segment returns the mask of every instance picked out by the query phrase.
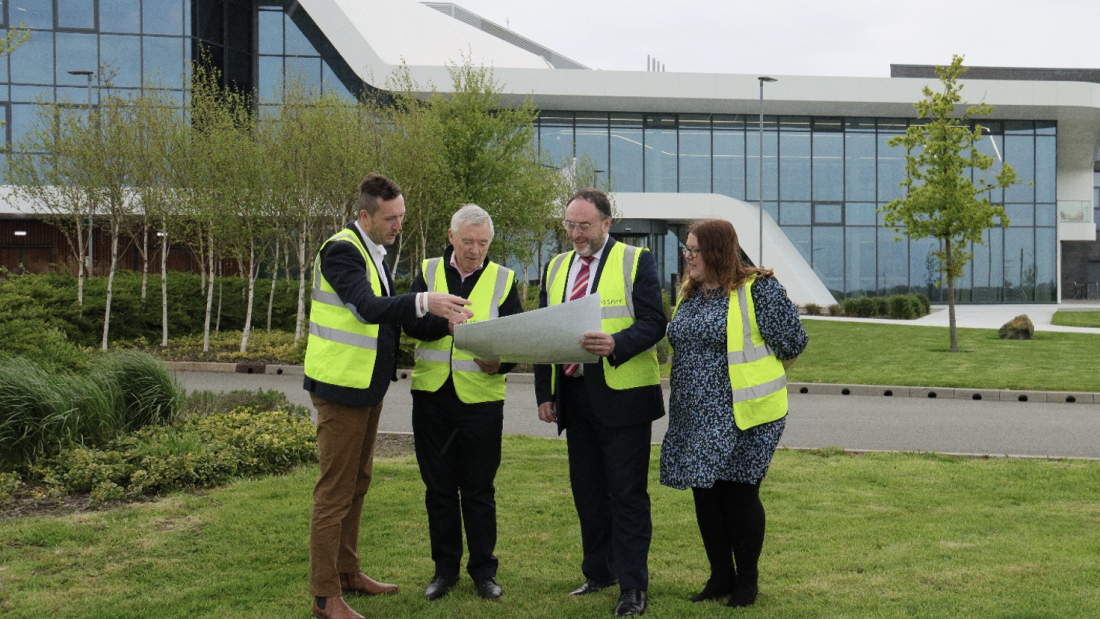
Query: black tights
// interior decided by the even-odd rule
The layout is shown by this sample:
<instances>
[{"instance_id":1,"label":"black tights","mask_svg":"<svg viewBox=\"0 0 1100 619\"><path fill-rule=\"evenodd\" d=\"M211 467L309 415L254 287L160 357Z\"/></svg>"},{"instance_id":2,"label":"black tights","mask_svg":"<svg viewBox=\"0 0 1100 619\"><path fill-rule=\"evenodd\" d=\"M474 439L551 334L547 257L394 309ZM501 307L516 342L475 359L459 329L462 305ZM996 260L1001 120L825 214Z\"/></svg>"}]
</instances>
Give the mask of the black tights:
<instances>
[{"instance_id":1,"label":"black tights","mask_svg":"<svg viewBox=\"0 0 1100 619\"><path fill-rule=\"evenodd\" d=\"M693 488L697 520L711 571L711 580L716 584L724 582L735 584L738 592L755 599L758 576L758 562L764 540L765 528L765 511L759 497L759 485L717 480L712 488Z\"/></svg>"}]
</instances>

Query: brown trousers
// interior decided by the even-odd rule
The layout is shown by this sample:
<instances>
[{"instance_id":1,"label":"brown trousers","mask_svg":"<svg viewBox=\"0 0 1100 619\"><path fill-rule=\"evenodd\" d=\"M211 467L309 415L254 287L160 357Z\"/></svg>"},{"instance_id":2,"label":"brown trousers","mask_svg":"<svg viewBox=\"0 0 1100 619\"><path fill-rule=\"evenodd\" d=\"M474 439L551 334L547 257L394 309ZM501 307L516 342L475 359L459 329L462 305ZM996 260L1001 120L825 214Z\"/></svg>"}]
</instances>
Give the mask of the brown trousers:
<instances>
[{"instance_id":1,"label":"brown trousers","mask_svg":"<svg viewBox=\"0 0 1100 619\"><path fill-rule=\"evenodd\" d=\"M317 433L320 474L314 490L310 530L310 561L309 584L311 596L336 597L341 596L339 573L356 573L360 571L358 540L363 501L372 480L373 454L382 404L371 407L349 406L330 401L311 393L311 399L318 412Z\"/></svg>"}]
</instances>

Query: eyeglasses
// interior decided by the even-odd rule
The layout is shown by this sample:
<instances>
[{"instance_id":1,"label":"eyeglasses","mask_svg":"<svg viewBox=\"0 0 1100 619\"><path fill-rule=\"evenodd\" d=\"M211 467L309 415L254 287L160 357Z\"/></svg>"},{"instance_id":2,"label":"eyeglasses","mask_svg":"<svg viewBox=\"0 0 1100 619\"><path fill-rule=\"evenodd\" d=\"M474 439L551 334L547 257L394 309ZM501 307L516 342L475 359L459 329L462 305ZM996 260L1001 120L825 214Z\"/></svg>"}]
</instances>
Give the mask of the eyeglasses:
<instances>
[{"instance_id":1,"label":"eyeglasses","mask_svg":"<svg viewBox=\"0 0 1100 619\"><path fill-rule=\"evenodd\" d=\"M563 220L562 224L565 230L571 232L576 229L583 233L587 232L594 224L588 222L580 223Z\"/></svg>"},{"instance_id":2,"label":"eyeglasses","mask_svg":"<svg viewBox=\"0 0 1100 619\"><path fill-rule=\"evenodd\" d=\"M682 249L682 253L685 258L693 258L698 257L701 253L701 249L692 249L685 246Z\"/></svg>"}]
</instances>

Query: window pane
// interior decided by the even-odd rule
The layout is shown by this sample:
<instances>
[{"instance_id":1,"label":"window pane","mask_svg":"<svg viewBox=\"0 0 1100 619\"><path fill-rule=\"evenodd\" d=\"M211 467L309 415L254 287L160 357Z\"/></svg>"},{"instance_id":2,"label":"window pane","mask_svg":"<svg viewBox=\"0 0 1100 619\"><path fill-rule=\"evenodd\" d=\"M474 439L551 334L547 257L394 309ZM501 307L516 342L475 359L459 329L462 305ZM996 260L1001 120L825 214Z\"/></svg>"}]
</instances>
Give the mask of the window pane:
<instances>
[{"instance_id":1,"label":"window pane","mask_svg":"<svg viewBox=\"0 0 1100 619\"><path fill-rule=\"evenodd\" d=\"M867 296L876 294L877 284L877 254L876 247L877 229L869 228L847 228L845 237L846 245L846 282L845 293L849 296Z\"/></svg>"},{"instance_id":2,"label":"window pane","mask_svg":"<svg viewBox=\"0 0 1100 619\"><path fill-rule=\"evenodd\" d=\"M141 52L141 40L140 36L118 35L102 35L101 40L103 75L102 82L108 82L115 87L137 87L141 85L141 70L140 66Z\"/></svg>"},{"instance_id":3,"label":"window pane","mask_svg":"<svg viewBox=\"0 0 1100 619\"><path fill-rule=\"evenodd\" d=\"M906 151L904 147L892 147L887 143L895 135L879 133L878 138L878 202L883 203L904 196L904 190L898 184L906 178L905 163L905 157Z\"/></svg>"},{"instance_id":4,"label":"window pane","mask_svg":"<svg viewBox=\"0 0 1100 619\"><path fill-rule=\"evenodd\" d=\"M679 135L679 191L683 193L711 193L711 136L709 115L684 114L680 116Z\"/></svg>"},{"instance_id":5,"label":"window pane","mask_svg":"<svg viewBox=\"0 0 1100 619\"><path fill-rule=\"evenodd\" d=\"M812 260L811 249L811 228L807 226L799 226L789 227L783 226L783 231L791 242L799 251L805 261L809 264Z\"/></svg>"},{"instance_id":6,"label":"window pane","mask_svg":"<svg viewBox=\"0 0 1100 619\"><path fill-rule=\"evenodd\" d=\"M977 141L975 145L978 151L991 157L993 162L991 167L985 171L974 170L972 176L973 180L976 184L983 179L988 183L995 183L995 178L1001 171L1002 167L1001 158L1007 159L1012 166L1017 164L1010 160L1006 150L1004 134L986 134L985 138ZM987 194L991 201L1002 204L1005 200L1003 190L998 187L993 189ZM994 127L999 130L999 123Z\"/></svg>"},{"instance_id":7,"label":"window pane","mask_svg":"<svg viewBox=\"0 0 1100 619\"><path fill-rule=\"evenodd\" d=\"M14 150L25 150L20 147L20 143L26 136L26 134L33 130L39 118L40 110L49 109L42 106L31 104L12 104L12 118L11 137Z\"/></svg>"},{"instance_id":8,"label":"window pane","mask_svg":"<svg viewBox=\"0 0 1100 619\"><path fill-rule=\"evenodd\" d=\"M715 116L712 121L713 133L713 192L744 200L745 196L745 133L743 120L737 116Z\"/></svg>"},{"instance_id":9,"label":"window pane","mask_svg":"<svg viewBox=\"0 0 1100 619\"><path fill-rule=\"evenodd\" d=\"M772 116L765 116L763 126L763 172L764 200L777 200L779 168L777 156L778 148L778 133L776 129L776 118ZM746 123L746 168L747 174L746 195L747 201L755 202L759 199L760 167L761 163L760 152L759 122L758 118L754 121Z\"/></svg>"},{"instance_id":10,"label":"window pane","mask_svg":"<svg viewBox=\"0 0 1100 619\"><path fill-rule=\"evenodd\" d=\"M167 88L183 88L184 56L183 44L185 39L172 37L145 37L143 44L144 72L145 79Z\"/></svg>"},{"instance_id":11,"label":"window pane","mask_svg":"<svg viewBox=\"0 0 1100 619\"><path fill-rule=\"evenodd\" d=\"M643 188L643 148L642 144L643 138L641 114L626 114L612 113L610 120L610 166L612 187L615 191L630 192L641 192Z\"/></svg>"},{"instance_id":12,"label":"window pane","mask_svg":"<svg viewBox=\"0 0 1100 619\"><path fill-rule=\"evenodd\" d=\"M842 204L818 203L814 205L814 224L818 224L835 225L843 223L843 219Z\"/></svg>"},{"instance_id":13,"label":"window pane","mask_svg":"<svg viewBox=\"0 0 1100 619\"><path fill-rule=\"evenodd\" d=\"M258 14L258 49L260 54L283 54L283 13L279 11L260 10Z\"/></svg>"},{"instance_id":14,"label":"window pane","mask_svg":"<svg viewBox=\"0 0 1100 619\"><path fill-rule=\"evenodd\" d=\"M151 34L186 35L191 34L184 31L183 17L185 1L181 0L143 0L143 32Z\"/></svg>"},{"instance_id":15,"label":"window pane","mask_svg":"<svg viewBox=\"0 0 1100 619\"><path fill-rule=\"evenodd\" d=\"M140 33L140 0L100 0L100 32L135 33Z\"/></svg>"},{"instance_id":16,"label":"window pane","mask_svg":"<svg viewBox=\"0 0 1100 619\"><path fill-rule=\"evenodd\" d=\"M780 197L785 200L808 200L811 196L811 176L810 155L811 141L809 132L794 132L780 131Z\"/></svg>"},{"instance_id":17,"label":"window pane","mask_svg":"<svg viewBox=\"0 0 1100 619\"><path fill-rule=\"evenodd\" d=\"M1035 140L1036 156L1035 186L1036 202L1054 202L1056 198L1056 138L1052 136L1037 136Z\"/></svg>"},{"instance_id":18,"label":"window pane","mask_svg":"<svg viewBox=\"0 0 1100 619\"><path fill-rule=\"evenodd\" d=\"M50 86L21 86L17 85L11 87L11 101L33 103L38 101L49 102L54 99L54 88ZM83 102L86 98L78 101Z\"/></svg>"},{"instance_id":19,"label":"window pane","mask_svg":"<svg viewBox=\"0 0 1100 619\"><path fill-rule=\"evenodd\" d=\"M1052 203L1050 204L1037 204L1035 208L1035 214L1036 226L1056 226L1057 220L1056 209L1056 205Z\"/></svg>"},{"instance_id":20,"label":"window pane","mask_svg":"<svg viewBox=\"0 0 1100 619\"><path fill-rule=\"evenodd\" d=\"M813 231L813 269L825 285L835 297L843 296L844 286L843 270L844 266L844 229L840 227L815 227Z\"/></svg>"},{"instance_id":21,"label":"window pane","mask_svg":"<svg viewBox=\"0 0 1100 619\"><path fill-rule=\"evenodd\" d=\"M329 62L322 61L322 68L323 94L332 94L350 103L355 101L356 99L332 69Z\"/></svg>"},{"instance_id":22,"label":"window pane","mask_svg":"<svg viewBox=\"0 0 1100 619\"><path fill-rule=\"evenodd\" d=\"M94 0L57 0L58 14L57 18L58 28L95 29L95 23Z\"/></svg>"},{"instance_id":23,"label":"window pane","mask_svg":"<svg viewBox=\"0 0 1100 619\"><path fill-rule=\"evenodd\" d=\"M927 239L910 239L910 282L911 292L924 294L934 302L941 302L943 288L936 285L941 281L938 258L931 254L939 249L938 241Z\"/></svg>"},{"instance_id":24,"label":"window pane","mask_svg":"<svg viewBox=\"0 0 1100 619\"><path fill-rule=\"evenodd\" d=\"M82 75L70 75L67 70L88 70L98 73L97 50L97 38L95 34L87 33L56 33L57 72L56 77L56 83L60 85L87 85L87 77Z\"/></svg>"},{"instance_id":25,"label":"window pane","mask_svg":"<svg viewBox=\"0 0 1100 619\"><path fill-rule=\"evenodd\" d=\"M876 225L876 206L872 203L853 203L849 202L844 205L844 221L847 226L860 225L865 225L872 226Z\"/></svg>"},{"instance_id":26,"label":"window pane","mask_svg":"<svg viewBox=\"0 0 1100 619\"><path fill-rule=\"evenodd\" d=\"M292 84L297 83L310 89L315 93L320 93L320 68L321 62L319 58L306 58L288 57L285 61L287 83Z\"/></svg>"},{"instance_id":27,"label":"window pane","mask_svg":"<svg viewBox=\"0 0 1100 619\"><path fill-rule=\"evenodd\" d=\"M578 113L576 119L575 139L576 143L576 155L579 160L586 155L596 169L598 182L606 181L608 177L608 159L609 139L607 114Z\"/></svg>"},{"instance_id":28,"label":"window pane","mask_svg":"<svg viewBox=\"0 0 1100 619\"><path fill-rule=\"evenodd\" d=\"M257 89L258 95L261 103L274 103L281 101L283 92L283 58L266 56L258 59L259 71Z\"/></svg>"},{"instance_id":29,"label":"window pane","mask_svg":"<svg viewBox=\"0 0 1100 619\"><path fill-rule=\"evenodd\" d=\"M573 115L568 113L550 112L540 118L540 146L545 164L557 168L564 168L571 165L574 154Z\"/></svg>"},{"instance_id":30,"label":"window pane","mask_svg":"<svg viewBox=\"0 0 1100 619\"><path fill-rule=\"evenodd\" d=\"M53 30L54 26L53 13L53 3L48 0L11 0L9 7L9 22L13 26L23 23L30 28Z\"/></svg>"},{"instance_id":31,"label":"window pane","mask_svg":"<svg viewBox=\"0 0 1100 619\"><path fill-rule=\"evenodd\" d=\"M311 56L316 56L320 55L314 46L293 21L288 14L284 19L285 33L285 53L288 55Z\"/></svg>"},{"instance_id":32,"label":"window pane","mask_svg":"<svg viewBox=\"0 0 1100 619\"><path fill-rule=\"evenodd\" d=\"M883 228L878 228L878 267L879 271L878 286L878 296L887 296L897 294L908 294L910 290L908 282L908 243L903 235L901 240L894 240L900 235L891 229Z\"/></svg>"},{"instance_id":33,"label":"window pane","mask_svg":"<svg viewBox=\"0 0 1100 619\"><path fill-rule=\"evenodd\" d=\"M1006 135L1004 159L1015 169L1019 182L1005 190L1005 202L1035 202L1035 189L1032 183L1035 178L1034 151L1034 139L1030 136L1024 136Z\"/></svg>"},{"instance_id":34,"label":"window pane","mask_svg":"<svg viewBox=\"0 0 1100 619\"><path fill-rule=\"evenodd\" d=\"M859 200L874 201L876 197L876 170L875 135L865 133L850 133L845 136L845 199L850 200Z\"/></svg>"},{"instance_id":35,"label":"window pane","mask_svg":"<svg viewBox=\"0 0 1100 619\"><path fill-rule=\"evenodd\" d=\"M1035 265L1034 260L1034 228L1010 228L1005 231L1005 300L1009 302L1028 302L1034 300Z\"/></svg>"},{"instance_id":36,"label":"window pane","mask_svg":"<svg viewBox=\"0 0 1100 619\"><path fill-rule=\"evenodd\" d=\"M813 199L818 200L844 200L844 135L839 133L815 133L813 137Z\"/></svg>"},{"instance_id":37,"label":"window pane","mask_svg":"<svg viewBox=\"0 0 1100 619\"><path fill-rule=\"evenodd\" d=\"M29 39L24 42L10 54L11 64L11 80L15 83L53 84L54 63L53 42L54 34L50 32L35 31ZM86 67L60 67L64 70L87 68Z\"/></svg>"},{"instance_id":38,"label":"window pane","mask_svg":"<svg viewBox=\"0 0 1100 619\"><path fill-rule=\"evenodd\" d=\"M1056 265L1057 249L1056 230L1052 228L1040 229L1035 230L1035 274L1035 302L1051 302L1056 300Z\"/></svg>"},{"instance_id":39,"label":"window pane","mask_svg":"<svg viewBox=\"0 0 1100 619\"><path fill-rule=\"evenodd\" d=\"M812 209L810 203L795 203L781 202L780 219L780 225L784 226L799 225L810 225Z\"/></svg>"},{"instance_id":40,"label":"window pane","mask_svg":"<svg viewBox=\"0 0 1100 619\"><path fill-rule=\"evenodd\" d=\"M647 115L645 121L645 169L644 192L678 192L677 147L677 125L676 118L670 115Z\"/></svg>"},{"instance_id":41,"label":"window pane","mask_svg":"<svg viewBox=\"0 0 1100 619\"><path fill-rule=\"evenodd\" d=\"M229 63L227 70L227 75L229 82L242 89L247 92L252 91L252 57L248 54L234 50L228 50ZM320 93L320 76L318 71L316 78L317 92ZM314 67L319 70L319 64L315 64Z\"/></svg>"},{"instance_id":42,"label":"window pane","mask_svg":"<svg viewBox=\"0 0 1100 619\"><path fill-rule=\"evenodd\" d=\"M252 12L247 8L230 5L227 8L227 23L226 30L228 46L232 49L251 54L252 48Z\"/></svg>"}]
</instances>

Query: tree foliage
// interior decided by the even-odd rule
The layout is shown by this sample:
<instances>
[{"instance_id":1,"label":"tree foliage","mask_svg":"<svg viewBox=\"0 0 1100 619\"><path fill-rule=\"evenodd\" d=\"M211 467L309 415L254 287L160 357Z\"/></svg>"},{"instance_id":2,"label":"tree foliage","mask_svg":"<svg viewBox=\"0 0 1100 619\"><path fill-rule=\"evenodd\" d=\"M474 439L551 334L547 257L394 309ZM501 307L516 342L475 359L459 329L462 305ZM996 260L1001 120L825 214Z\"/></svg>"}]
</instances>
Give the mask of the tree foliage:
<instances>
[{"instance_id":1,"label":"tree foliage","mask_svg":"<svg viewBox=\"0 0 1100 619\"><path fill-rule=\"evenodd\" d=\"M994 158L981 152L976 146L983 137L983 126L971 122L971 116L986 116L993 111L989 104L968 105L962 102L960 78L967 69L962 65L964 57L956 55L950 65L935 67L943 92L935 92L928 85L923 88L924 99L913 104L924 123L910 125L906 134L890 139L890 147L905 147L907 178L899 184L908 190L906 196L892 201L882 207L885 224L905 233L912 239L931 238L939 240L941 249L933 253L938 260L948 291L951 352L958 352L954 302L954 285L973 256L972 243L982 244L984 232L1000 223L1006 227L1009 222L1003 206L991 203L989 193L993 188L1005 188L1017 182L1015 170L1005 162L996 174L986 175L994 165Z\"/></svg>"}]
</instances>

